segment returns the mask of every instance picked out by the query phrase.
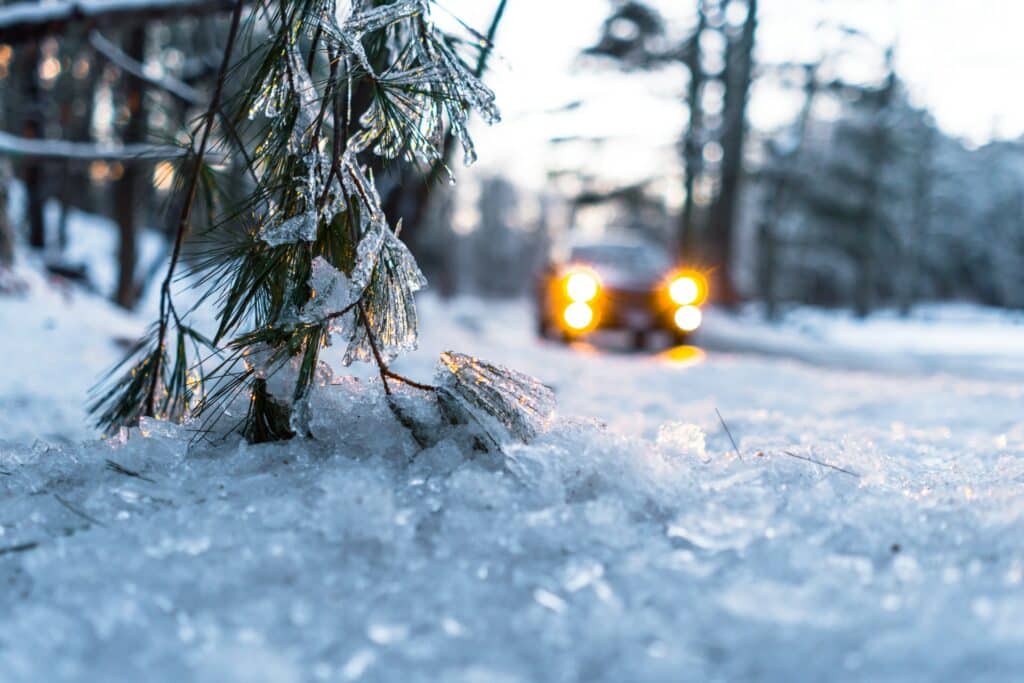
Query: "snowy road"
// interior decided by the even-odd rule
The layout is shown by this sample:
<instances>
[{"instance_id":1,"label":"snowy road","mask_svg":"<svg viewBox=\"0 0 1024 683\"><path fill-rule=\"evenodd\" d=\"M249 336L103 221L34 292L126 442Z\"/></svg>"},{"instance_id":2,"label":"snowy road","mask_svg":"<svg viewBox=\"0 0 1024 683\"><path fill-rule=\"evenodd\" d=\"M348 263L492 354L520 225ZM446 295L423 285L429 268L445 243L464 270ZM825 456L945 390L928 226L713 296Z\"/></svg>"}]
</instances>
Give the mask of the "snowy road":
<instances>
[{"instance_id":1,"label":"snowy road","mask_svg":"<svg viewBox=\"0 0 1024 683\"><path fill-rule=\"evenodd\" d=\"M826 369L786 359L679 348L662 354L632 355L586 345L568 349L532 341L525 310L463 301L453 311L425 302L423 347L401 368L427 379L439 350L450 347L533 373L557 389L561 418L537 443L513 449L503 469L466 461L450 441L420 453L384 406L375 385L345 383L324 388L315 405L314 440L255 447L232 443L185 454L183 440L158 426L126 442L46 447L7 442L0 450L0 680L408 681L1009 680L1019 677L1024 657L1024 385L1011 379L984 380L950 374ZM715 410L722 413L740 448L737 456Z\"/></svg>"}]
</instances>

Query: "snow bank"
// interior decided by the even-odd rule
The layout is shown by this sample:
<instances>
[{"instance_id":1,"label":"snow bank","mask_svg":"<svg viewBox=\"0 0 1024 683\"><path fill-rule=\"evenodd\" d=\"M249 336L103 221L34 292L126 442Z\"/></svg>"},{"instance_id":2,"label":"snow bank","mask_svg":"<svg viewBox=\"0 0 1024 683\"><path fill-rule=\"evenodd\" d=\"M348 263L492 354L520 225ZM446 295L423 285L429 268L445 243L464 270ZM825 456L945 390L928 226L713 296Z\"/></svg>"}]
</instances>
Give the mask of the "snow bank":
<instances>
[{"instance_id":1,"label":"snow bank","mask_svg":"<svg viewBox=\"0 0 1024 683\"><path fill-rule=\"evenodd\" d=\"M126 438L77 446L0 448L0 583L0 671L10 680L228 680L251 681L360 680L462 681L792 679L1006 679L1024 665L1024 536L1024 425L1003 411L998 437L982 414L994 408L994 395L974 396L982 404L953 429L890 423L870 410L805 414L784 409L727 413L743 454L740 458L719 428L669 421L650 439L613 432L594 420L562 418L530 445L507 447L504 458L484 457L449 437L422 451L387 407L376 381L347 380L317 389L312 422L316 439L258 446L231 441L186 448L187 431L151 421ZM929 393L913 385L900 398L931 401L931 410L952 409L962 397ZM783 454L783 450L845 468L848 474ZM1020 409L1019 391L1008 403Z\"/></svg>"},{"instance_id":2,"label":"snow bank","mask_svg":"<svg viewBox=\"0 0 1024 683\"><path fill-rule=\"evenodd\" d=\"M1018 383L944 374L884 374L682 347L657 355L624 354L585 343L569 348L533 340L528 308L491 302L423 300L424 347L397 365L416 379L429 379L439 351L450 346L536 375L557 392L561 415L530 445L505 446L503 455L481 453L463 430L435 424L426 450L396 420L371 372L318 386L309 418L314 438L253 447L233 439L192 444L189 429L154 422L110 440L71 444L83 434L81 399L88 384L121 354L112 338L136 334L142 326L99 299L46 282L27 268L28 297L0 300L0 482L0 680L297 681L794 680L1007 680L1024 666L1024 391ZM398 397L409 410L430 412L416 392ZM718 418L720 411L737 440L738 455Z\"/></svg>"},{"instance_id":3,"label":"snow bank","mask_svg":"<svg viewBox=\"0 0 1024 683\"><path fill-rule=\"evenodd\" d=\"M945 303L917 306L909 317L902 317L891 311L881 311L865 319L859 319L848 313L811 308L798 308L791 311L777 324L765 323L757 306L751 306L737 315L713 308L705 317L705 324L699 334L699 343L709 348L722 351L758 353L771 356L793 358L820 365L902 372L954 372L994 378L1005 376L1024 377L1024 316L1021 312L990 308L969 304Z\"/></svg>"},{"instance_id":4,"label":"snow bank","mask_svg":"<svg viewBox=\"0 0 1024 683\"><path fill-rule=\"evenodd\" d=\"M89 389L104 371L120 360L124 352L121 342L133 342L143 330L143 324L135 318L118 310L102 297L87 292L63 280L44 276L40 267L22 261L13 273L28 287L22 295L0 295L0 441L29 442L37 438L51 441L73 440L95 436L83 408Z\"/></svg>"}]
</instances>

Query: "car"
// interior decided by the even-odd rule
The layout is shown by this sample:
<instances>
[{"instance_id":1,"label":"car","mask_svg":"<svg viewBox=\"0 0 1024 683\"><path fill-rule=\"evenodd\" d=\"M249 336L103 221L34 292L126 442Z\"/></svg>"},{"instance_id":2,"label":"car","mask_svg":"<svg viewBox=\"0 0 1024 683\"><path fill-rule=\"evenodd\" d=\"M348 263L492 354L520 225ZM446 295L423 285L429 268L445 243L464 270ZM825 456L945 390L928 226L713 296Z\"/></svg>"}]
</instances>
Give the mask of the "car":
<instances>
[{"instance_id":1,"label":"car","mask_svg":"<svg viewBox=\"0 0 1024 683\"><path fill-rule=\"evenodd\" d=\"M645 348L651 333L666 332L676 344L682 344L703 322L702 306L708 297L708 280L700 271L676 266L664 250L647 243L630 243L597 242L574 245L565 251L566 257L551 259L540 275L536 288L536 322L538 334L544 338L571 341L598 330L614 329L629 331L633 348Z\"/></svg>"}]
</instances>

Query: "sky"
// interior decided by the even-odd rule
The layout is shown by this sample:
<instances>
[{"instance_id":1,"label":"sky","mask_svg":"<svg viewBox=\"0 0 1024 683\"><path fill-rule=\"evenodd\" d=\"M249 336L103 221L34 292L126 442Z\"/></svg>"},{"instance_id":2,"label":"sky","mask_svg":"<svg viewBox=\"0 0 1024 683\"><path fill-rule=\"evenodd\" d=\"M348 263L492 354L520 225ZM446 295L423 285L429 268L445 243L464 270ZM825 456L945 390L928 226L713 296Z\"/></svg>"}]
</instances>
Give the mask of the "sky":
<instances>
[{"instance_id":1,"label":"sky","mask_svg":"<svg viewBox=\"0 0 1024 683\"><path fill-rule=\"evenodd\" d=\"M671 170L677 165L674 144L686 120L681 101L686 78L682 70L655 75L624 75L609 67L581 62L579 52L595 41L611 4L608 0L510 0L496 42L497 57L487 81L495 91L505 120L491 130L479 124L475 129L481 168L471 173L504 173L535 189L545 185L550 170L581 168L612 183L655 177L663 179L668 200L673 202ZM1017 0L762 0L756 57L762 64L811 59L825 50L821 20L856 26L880 45L895 43L897 65L915 104L928 106L944 131L978 145L994 137L1015 137L1024 134L1023 42L1018 35L1024 23L1024 2ZM767 84L754 89L749 114L754 127L767 128L786 123L794 115L797 98ZM441 6L482 30L489 22L497 0L441 0ZM691 3L681 0L654 0L662 9L687 15ZM550 145L549 139L568 136L603 138L604 142L578 142ZM862 54L880 54L865 41ZM559 111L572 102L582 103L570 111Z\"/></svg>"}]
</instances>

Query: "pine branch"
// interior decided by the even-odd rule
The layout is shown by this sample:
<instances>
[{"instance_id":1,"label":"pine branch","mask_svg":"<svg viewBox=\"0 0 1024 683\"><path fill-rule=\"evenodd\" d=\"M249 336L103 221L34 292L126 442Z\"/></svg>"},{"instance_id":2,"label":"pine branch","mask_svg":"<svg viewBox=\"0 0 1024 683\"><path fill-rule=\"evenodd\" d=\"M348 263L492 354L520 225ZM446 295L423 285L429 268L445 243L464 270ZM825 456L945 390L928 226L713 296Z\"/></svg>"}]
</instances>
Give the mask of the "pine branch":
<instances>
[{"instance_id":1,"label":"pine branch","mask_svg":"<svg viewBox=\"0 0 1024 683\"><path fill-rule=\"evenodd\" d=\"M145 404L145 415L153 416L165 340L170 315L174 312L170 289L185 237L188 230L203 161L213 124L219 110L221 97L236 37L239 29L243 0L235 0L229 32L211 103L205 115L204 129L196 155L195 164L186 189L186 197L179 221L172 253L166 276L161 287L160 319L156 346L159 352L155 358L155 367Z\"/></svg>"}]
</instances>

